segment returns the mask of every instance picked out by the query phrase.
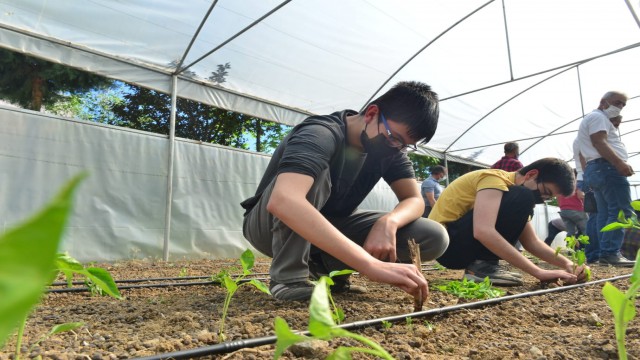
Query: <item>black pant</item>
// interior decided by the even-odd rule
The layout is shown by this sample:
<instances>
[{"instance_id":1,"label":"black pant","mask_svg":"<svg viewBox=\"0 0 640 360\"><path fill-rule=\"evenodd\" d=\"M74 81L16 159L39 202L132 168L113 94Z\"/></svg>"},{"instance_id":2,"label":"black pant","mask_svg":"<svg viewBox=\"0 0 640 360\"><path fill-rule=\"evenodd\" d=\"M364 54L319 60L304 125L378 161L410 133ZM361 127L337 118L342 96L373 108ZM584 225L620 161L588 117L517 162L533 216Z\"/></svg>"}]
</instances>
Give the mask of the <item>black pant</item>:
<instances>
[{"instance_id":1,"label":"black pant","mask_svg":"<svg viewBox=\"0 0 640 360\"><path fill-rule=\"evenodd\" d=\"M552 222L548 222L548 235L546 239L544 240L547 245L551 245L557 234L564 230L562 230L554 226Z\"/></svg>"},{"instance_id":2,"label":"black pant","mask_svg":"<svg viewBox=\"0 0 640 360\"><path fill-rule=\"evenodd\" d=\"M500 259L473 236L473 209L459 219L446 225L450 240L449 246L443 255L436 260L444 266L451 269L463 269L476 260L496 261ZM533 214L535 204L532 191L522 186L511 186L508 191L503 193L495 226L496 229L511 245L515 245L525 226Z\"/></svg>"}]
</instances>

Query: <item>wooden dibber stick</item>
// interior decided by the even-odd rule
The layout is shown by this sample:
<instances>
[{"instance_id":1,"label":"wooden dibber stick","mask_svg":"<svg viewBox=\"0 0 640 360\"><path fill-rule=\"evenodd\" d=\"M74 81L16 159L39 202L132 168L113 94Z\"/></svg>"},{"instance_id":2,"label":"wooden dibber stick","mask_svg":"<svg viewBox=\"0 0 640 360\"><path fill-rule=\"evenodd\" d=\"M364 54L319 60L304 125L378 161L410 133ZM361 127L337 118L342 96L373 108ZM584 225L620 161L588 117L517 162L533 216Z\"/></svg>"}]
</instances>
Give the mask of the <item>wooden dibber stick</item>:
<instances>
[{"instance_id":1,"label":"wooden dibber stick","mask_svg":"<svg viewBox=\"0 0 640 360\"><path fill-rule=\"evenodd\" d=\"M422 263L420 253L420 248L416 243L414 239L410 239L408 243L409 245L409 249L412 262L421 274L422 269L421 266ZM423 304L426 300L427 294L423 294L426 296L423 296L421 290L418 295L414 297L414 312L422 311Z\"/></svg>"}]
</instances>

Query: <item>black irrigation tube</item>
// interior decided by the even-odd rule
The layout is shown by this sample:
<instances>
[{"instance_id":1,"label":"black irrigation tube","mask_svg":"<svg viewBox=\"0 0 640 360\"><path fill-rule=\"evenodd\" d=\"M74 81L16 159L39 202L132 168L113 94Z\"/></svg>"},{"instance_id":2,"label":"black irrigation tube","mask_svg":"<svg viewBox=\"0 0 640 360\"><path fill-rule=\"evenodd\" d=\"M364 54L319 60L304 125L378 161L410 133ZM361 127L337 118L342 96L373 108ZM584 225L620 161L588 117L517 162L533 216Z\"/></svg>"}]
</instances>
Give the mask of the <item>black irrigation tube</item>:
<instances>
[{"instance_id":1,"label":"black irrigation tube","mask_svg":"<svg viewBox=\"0 0 640 360\"><path fill-rule=\"evenodd\" d=\"M144 288L159 288L174 287L185 286L208 285L219 285L221 281L211 280L212 281L192 282L184 282L162 283L155 284L133 285L118 286L119 290L135 289ZM58 293L81 292L89 292L92 290L87 287L80 287L76 288L66 288L48 289L47 292L50 293ZM238 282L243 283L248 282L253 279L264 281L269 279L267 278L250 278L248 279L244 279Z\"/></svg>"},{"instance_id":2,"label":"black irrigation tube","mask_svg":"<svg viewBox=\"0 0 640 360\"><path fill-rule=\"evenodd\" d=\"M136 283L162 281L168 281L176 280L180 282L153 284L117 286L119 290L142 288L156 288L171 287L203 285L219 285L221 281L213 280L200 282L184 281L180 281L183 280L209 279L213 276L190 276L186 277L151 278L145 279L135 279L115 280L115 284L126 283ZM87 287L79 287L77 288L68 288L48 289L47 292L52 293L83 292L88 292L92 290ZM248 278L242 280L238 283L244 283L254 279L262 281L270 280L268 277L253 277L259 275L269 275L265 273L255 273L248 275ZM50 285L52 286L66 286L67 282L57 282ZM76 281L72 285L84 285L86 282ZM423 268L422 271L429 271L439 269L434 267L435 268ZM230 275L236 277L240 275Z\"/></svg>"},{"instance_id":3,"label":"black irrigation tube","mask_svg":"<svg viewBox=\"0 0 640 360\"><path fill-rule=\"evenodd\" d=\"M446 313L458 310L478 307L526 297L543 295L556 292L560 292L597 284L609 281L611 282L631 277L632 274L619 276L580 284L563 286L549 289L545 289L491 299L439 308L393 316L362 321L338 325L338 327L348 330L358 329L360 328L381 325L383 321L390 322L406 321L407 317L415 318ZM263 337L244 340L236 340L199 348L173 352L138 358L134 360L154 360L177 359L185 359L233 352L241 349L273 344L278 340L276 336ZM305 335L309 335L309 331L301 331L300 334Z\"/></svg>"}]
</instances>

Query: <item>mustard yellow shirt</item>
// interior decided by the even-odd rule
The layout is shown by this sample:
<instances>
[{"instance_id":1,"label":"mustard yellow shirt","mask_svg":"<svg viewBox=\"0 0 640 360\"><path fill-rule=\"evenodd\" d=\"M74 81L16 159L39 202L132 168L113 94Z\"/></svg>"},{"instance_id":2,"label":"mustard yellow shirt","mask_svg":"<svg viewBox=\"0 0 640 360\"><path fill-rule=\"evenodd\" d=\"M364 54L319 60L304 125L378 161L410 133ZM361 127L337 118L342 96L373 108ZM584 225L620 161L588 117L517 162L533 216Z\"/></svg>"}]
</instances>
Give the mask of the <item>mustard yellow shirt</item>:
<instances>
[{"instance_id":1,"label":"mustard yellow shirt","mask_svg":"<svg viewBox=\"0 0 640 360\"><path fill-rule=\"evenodd\" d=\"M444 189L435 205L430 213L429 218L438 222L446 226L446 224L459 219L473 208L477 192L484 189L495 189L503 191L508 191L508 186L515 185L515 180L516 172L507 172L503 170L495 169L484 169L470 172L456 179Z\"/></svg>"}]
</instances>

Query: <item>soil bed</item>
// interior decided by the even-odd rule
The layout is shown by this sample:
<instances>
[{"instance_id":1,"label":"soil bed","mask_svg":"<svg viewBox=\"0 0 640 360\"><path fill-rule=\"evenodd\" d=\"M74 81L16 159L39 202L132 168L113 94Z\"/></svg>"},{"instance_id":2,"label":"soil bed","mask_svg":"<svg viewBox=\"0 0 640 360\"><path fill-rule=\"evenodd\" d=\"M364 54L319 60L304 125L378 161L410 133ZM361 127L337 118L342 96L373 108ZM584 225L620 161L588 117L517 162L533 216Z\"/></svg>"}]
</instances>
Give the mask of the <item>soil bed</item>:
<instances>
[{"instance_id":1,"label":"soil bed","mask_svg":"<svg viewBox=\"0 0 640 360\"><path fill-rule=\"evenodd\" d=\"M377 326L354 330L378 342L397 359L616 359L617 352L612 314L601 293L602 283L567 291L532 297L521 298L486 306L400 321L388 328ZM73 333L62 333L45 340L29 354L23 353L23 358L66 359L114 359L135 358L191 349L220 343L217 332L226 290L214 285L130 289L122 291L124 300L92 296L88 292L68 293L49 293L30 317L25 330L23 352L29 345L55 325L68 322L85 322L84 326ZM281 316L296 330L307 330L308 304L276 301L250 286L242 286L232 300L225 328L227 341L272 336L274 317ZM390 286L374 283L356 274L353 283L367 287L366 294L337 294L333 297L346 314L345 323L399 315L413 312L413 299L403 292ZM232 273L237 273L239 267L234 259L167 262L139 260L98 265L108 270L116 280L207 275L233 268ZM316 342L286 352L282 359L321 359L339 345L358 346L355 342L338 339L328 343ZM266 345L207 357L215 359L273 359L274 345ZM630 359L640 359L640 319L635 318L627 329L627 350ZM432 289L424 310L459 304L467 301ZM450 270L436 270L427 264L425 274L432 285L461 279L462 271ZM629 274L632 270L593 265L594 280ZM540 290L540 283L526 274L524 287L504 288L508 295ZM15 337L11 337L0 354L0 360L13 359ZM268 259L261 258L254 269L256 273L268 273ZM629 282L625 279L614 282L617 287L626 290ZM368 357L356 355L355 360Z\"/></svg>"}]
</instances>

